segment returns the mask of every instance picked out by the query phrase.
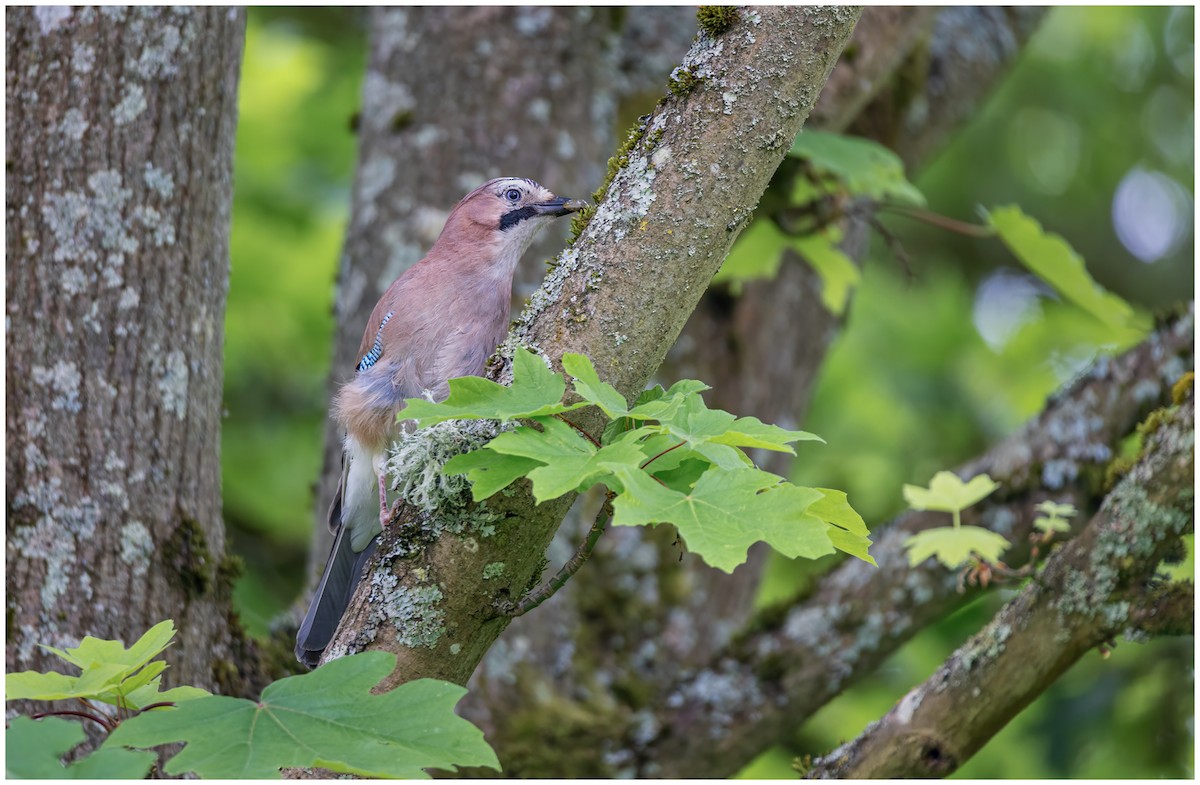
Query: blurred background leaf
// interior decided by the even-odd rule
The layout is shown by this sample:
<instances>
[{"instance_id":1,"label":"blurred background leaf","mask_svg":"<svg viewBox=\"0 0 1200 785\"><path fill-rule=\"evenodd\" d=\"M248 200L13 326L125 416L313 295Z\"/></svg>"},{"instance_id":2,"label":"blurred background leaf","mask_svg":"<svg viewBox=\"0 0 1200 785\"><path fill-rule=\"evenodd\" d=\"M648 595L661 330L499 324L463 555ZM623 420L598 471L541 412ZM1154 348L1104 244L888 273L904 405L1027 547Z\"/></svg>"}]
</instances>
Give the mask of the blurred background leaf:
<instances>
[{"instance_id":1,"label":"blurred background leaf","mask_svg":"<svg viewBox=\"0 0 1200 785\"><path fill-rule=\"evenodd\" d=\"M264 635L268 622L294 600L301 588L306 554L314 521L312 487L320 468L321 430L327 410L326 381L331 351L333 286L349 205L349 190L357 146L350 122L357 110L366 54L366 36L358 16L350 11L257 9L250 11L239 101L230 287L226 325L225 409L222 451L224 511L234 550L244 556L248 566L234 597L250 632Z\"/></svg>"}]
</instances>

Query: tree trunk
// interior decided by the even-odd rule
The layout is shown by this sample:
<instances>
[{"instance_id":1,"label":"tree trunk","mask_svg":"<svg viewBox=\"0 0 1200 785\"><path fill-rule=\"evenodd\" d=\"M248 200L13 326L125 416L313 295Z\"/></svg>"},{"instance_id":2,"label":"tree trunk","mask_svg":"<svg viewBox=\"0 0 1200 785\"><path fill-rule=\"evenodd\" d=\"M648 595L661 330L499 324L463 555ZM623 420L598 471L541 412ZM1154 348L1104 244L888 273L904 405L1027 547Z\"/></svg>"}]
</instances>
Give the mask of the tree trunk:
<instances>
[{"instance_id":1,"label":"tree trunk","mask_svg":"<svg viewBox=\"0 0 1200 785\"><path fill-rule=\"evenodd\" d=\"M238 72L244 36L244 12L232 9L38 7L7 10L7 459L7 670L44 669L55 660L34 645L75 646L84 634L131 642L153 624L171 617L180 632L168 654L168 681L220 689L237 672L229 616L232 567L226 560L220 496L219 449L223 343Z\"/></svg>"}]
</instances>

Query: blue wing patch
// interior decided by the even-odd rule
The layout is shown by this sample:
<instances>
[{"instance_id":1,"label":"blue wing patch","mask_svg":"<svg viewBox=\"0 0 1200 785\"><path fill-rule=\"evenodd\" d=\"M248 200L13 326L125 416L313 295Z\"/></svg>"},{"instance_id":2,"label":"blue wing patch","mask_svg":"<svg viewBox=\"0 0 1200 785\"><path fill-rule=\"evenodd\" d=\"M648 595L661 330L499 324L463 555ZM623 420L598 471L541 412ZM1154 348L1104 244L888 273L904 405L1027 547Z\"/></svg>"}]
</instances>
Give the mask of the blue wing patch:
<instances>
[{"instance_id":1,"label":"blue wing patch","mask_svg":"<svg viewBox=\"0 0 1200 785\"><path fill-rule=\"evenodd\" d=\"M393 316L393 312L389 311L383 318L376 334L372 347L356 366L356 372L361 372L373 366L379 359L382 353L382 330Z\"/></svg>"}]
</instances>

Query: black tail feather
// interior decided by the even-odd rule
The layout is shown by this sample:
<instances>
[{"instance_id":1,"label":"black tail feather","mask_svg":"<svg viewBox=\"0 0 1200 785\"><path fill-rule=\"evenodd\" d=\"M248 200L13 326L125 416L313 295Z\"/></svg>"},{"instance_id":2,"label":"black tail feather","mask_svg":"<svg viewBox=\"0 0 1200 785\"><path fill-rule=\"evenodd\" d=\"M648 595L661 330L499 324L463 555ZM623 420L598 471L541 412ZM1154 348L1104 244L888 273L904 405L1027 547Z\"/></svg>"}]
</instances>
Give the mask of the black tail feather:
<instances>
[{"instance_id":1,"label":"black tail feather","mask_svg":"<svg viewBox=\"0 0 1200 785\"><path fill-rule=\"evenodd\" d=\"M353 553L348 528L343 526L337 533L321 580L298 632L295 653L298 660L310 668L315 668L333 636L361 578L363 569L376 547L378 540L377 535L362 553Z\"/></svg>"}]
</instances>

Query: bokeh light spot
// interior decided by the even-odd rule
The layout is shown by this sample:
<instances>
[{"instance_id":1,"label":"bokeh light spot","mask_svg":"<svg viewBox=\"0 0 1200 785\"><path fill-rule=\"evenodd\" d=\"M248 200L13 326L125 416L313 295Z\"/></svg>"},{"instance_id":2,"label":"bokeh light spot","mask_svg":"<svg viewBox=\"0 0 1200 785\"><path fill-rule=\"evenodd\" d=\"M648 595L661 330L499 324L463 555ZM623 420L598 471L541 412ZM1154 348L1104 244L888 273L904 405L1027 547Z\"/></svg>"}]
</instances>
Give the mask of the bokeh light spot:
<instances>
[{"instance_id":1,"label":"bokeh light spot","mask_svg":"<svg viewBox=\"0 0 1200 785\"><path fill-rule=\"evenodd\" d=\"M1112 218L1116 234L1128 251L1144 263L1152 263L1175 252L1188 237L1191 229L1192 201L1190 193L1174 180L1162 173L1135 167L1128 172L1117 187L1112 204Z\"/></svg>"},{"instance_id":2,"label":"bokeh light spot","mask_svg":"<svg viewBox=\"0 0 1200 785\"><path fill-rule=\"evenodd\" d=\"M977 288L972 313L972 320L981 337L995 351L1000 351L1021 326L1040 315L1039 297L1051 294L1047 286L1034 276L1005 268L999 268L983 280Z\"/></svg>"}]
</instances>

